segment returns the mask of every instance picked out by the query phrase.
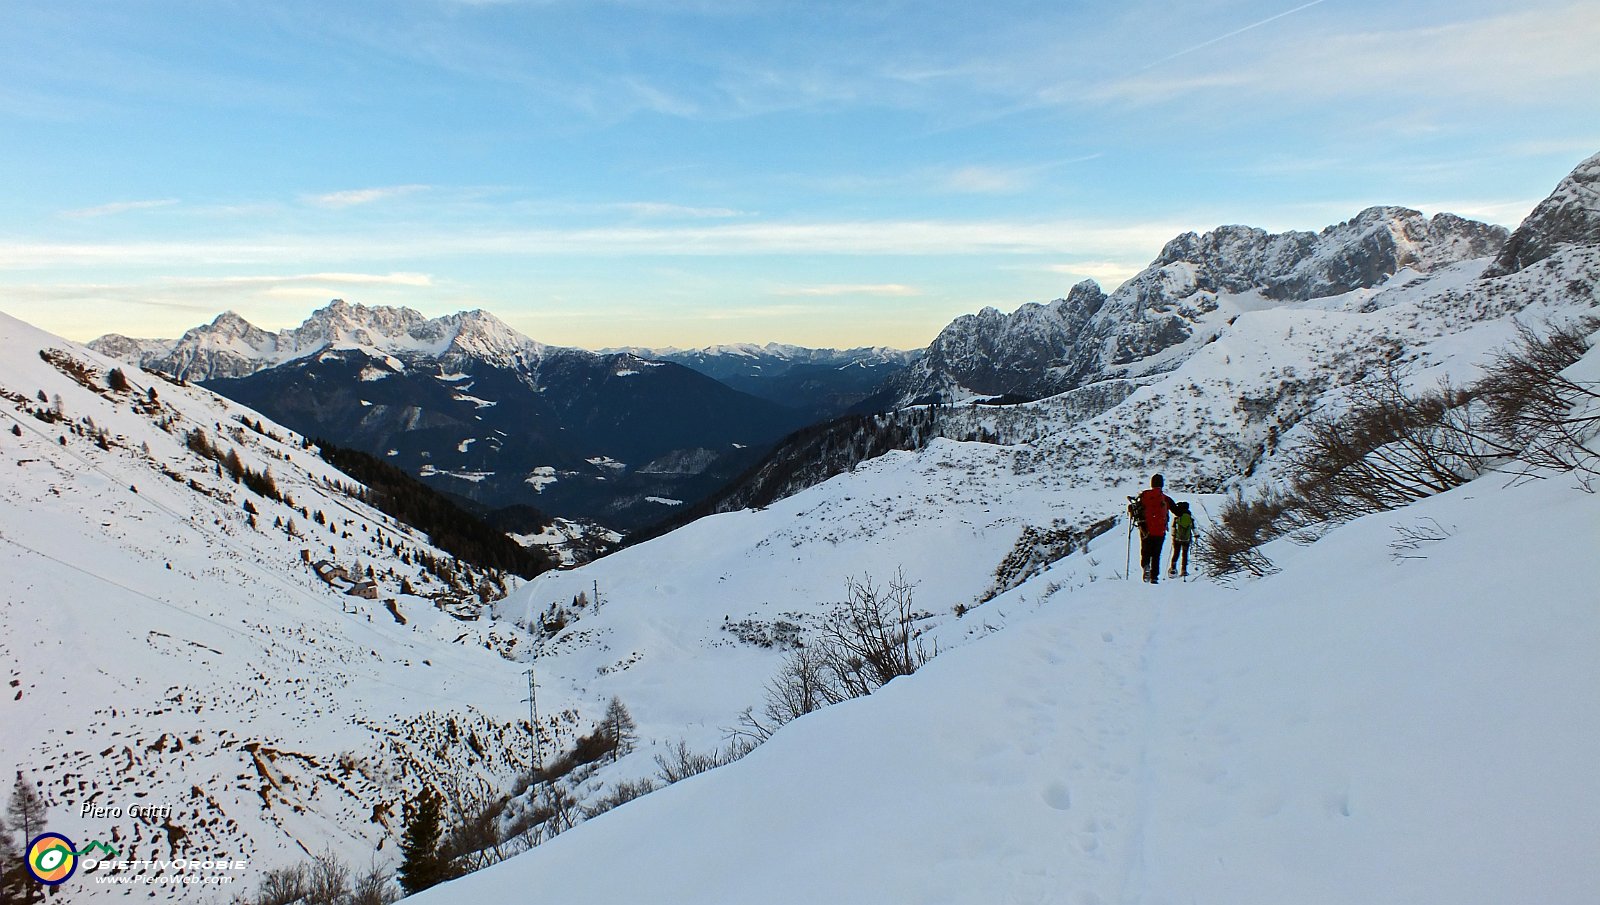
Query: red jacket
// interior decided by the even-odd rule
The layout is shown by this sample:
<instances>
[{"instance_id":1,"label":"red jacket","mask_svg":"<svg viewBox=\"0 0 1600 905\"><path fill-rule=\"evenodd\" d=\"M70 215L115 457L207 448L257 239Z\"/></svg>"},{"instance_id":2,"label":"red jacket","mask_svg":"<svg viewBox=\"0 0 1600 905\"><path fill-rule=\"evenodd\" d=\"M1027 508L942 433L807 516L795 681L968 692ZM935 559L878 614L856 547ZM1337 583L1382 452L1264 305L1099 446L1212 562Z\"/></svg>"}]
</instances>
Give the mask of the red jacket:
<instances>
[{"instance_id":1,"label":"red jacket","mask_svg":"<svg viewBox=\"0 0 1600 905\"><path fill-rule=\"evenodd\" d=\"M1159 488L1149 488L1140 493L1140 500L1144 513L1144 535L1149 536L1157 536L1164 537L1167 531L1169 513L1174 501Z\"/></svg>"}]
</instances>

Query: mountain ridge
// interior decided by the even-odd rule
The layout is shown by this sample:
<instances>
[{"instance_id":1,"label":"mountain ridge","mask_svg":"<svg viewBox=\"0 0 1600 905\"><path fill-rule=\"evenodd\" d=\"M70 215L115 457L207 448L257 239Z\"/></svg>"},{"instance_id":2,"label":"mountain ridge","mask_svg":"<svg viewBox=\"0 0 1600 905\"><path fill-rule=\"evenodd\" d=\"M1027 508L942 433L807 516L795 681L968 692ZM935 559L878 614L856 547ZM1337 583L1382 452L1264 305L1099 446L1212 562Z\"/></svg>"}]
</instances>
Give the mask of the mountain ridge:
<instances>
[{"instance_id":1,"label":"mountain ridge","mask_svg":"<svg viewBox=\"0 0 1600 905\"><path fill-rule=\"evenodd\" d=\"M1220 308L1224 318L1255 307L1308 301L1376 287L1401 272L1428 273L1458 262L1495 254L1507 239L1504 228L1441 213L1429 218L1407 207L1370 207L1350 219L1317 232L1295 231L1274 234L1256 227L1222 226L1202 234L1188 231L1168 241L1151 264L1108 295L1092 279L1079 283L1065 299L1023 305L1008 314L992 308L958 318L942 329L925 354L871 397L865 407L890 408L928 400L961 401L977 397L1011 395L1038 399L1109 377L1136 376L1141 362L1161 368L1173 362L1152 360L1161 352L1184 345L1190 352L1215 331Z\"/></svg>"}]
</instances>

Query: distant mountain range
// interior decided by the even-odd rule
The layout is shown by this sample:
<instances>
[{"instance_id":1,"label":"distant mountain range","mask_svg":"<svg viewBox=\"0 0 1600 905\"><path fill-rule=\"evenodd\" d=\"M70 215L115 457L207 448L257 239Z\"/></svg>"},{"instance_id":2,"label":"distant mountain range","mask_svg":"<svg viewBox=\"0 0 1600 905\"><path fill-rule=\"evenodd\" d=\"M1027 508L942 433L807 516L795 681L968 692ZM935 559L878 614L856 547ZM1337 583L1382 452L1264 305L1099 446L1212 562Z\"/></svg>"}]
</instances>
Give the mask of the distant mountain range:
<instances>
[{"instance_id":1,"label":"distant mountain range","mask_svg":"<svg viewBox=\"0 0 1600 905\"><path fill-rule=\"evenodd\" d=\"M1229 226L1174 237L1147 268L1108 294L1094 280L1079 283L1063 298L1006 312L990 307L950 322L925 350L811 349L780 344L588 351L535 343L482 310L429 319L412 310L332 302L295 329L271 334L229 312L171 342L104 336L90 344L101 352L213 388L299 430L367 450L450 492L492 508L522 504L627 530L651 524L724 488L791 432L843 414L890 411L919 403L1038 399L1081 388L1122 389L1084 395L1073 404L1089 412L1116 404L1139 383L1171 370L1218 337L1240 313L1388 289L1475 260L1491 258L1490 276L1538 260L1559 244L1600 235L1592 204L1600 167L1592 158L1577 169L1513 236L1502 227L1443 213L1430 218L1405 207L1374 207L1316 233ZM813 430L800 443L819 442Z\"/></svg>"},{"instance_id":2,"label":"distant mountain range","mask_svg":"<svg viewBox=\"0 0 1600 905\"><path fill-rule=\"evenodd\" d=\"M370 452L448 492L490 510L526 503L560 516L593 520L623 530L659 519L668 508L708 493L749 464L767 445L811 420L802 411L738 391L687 367L623 352L604 354L537 343L482 310L431 318L406 308L372 307L337 300L312 314L300 327L276 333L259 329L230 311L174 341L140 340L109 334L90 343L98 352L206 386L302 432Z\"/></svg>"}]
</instances>

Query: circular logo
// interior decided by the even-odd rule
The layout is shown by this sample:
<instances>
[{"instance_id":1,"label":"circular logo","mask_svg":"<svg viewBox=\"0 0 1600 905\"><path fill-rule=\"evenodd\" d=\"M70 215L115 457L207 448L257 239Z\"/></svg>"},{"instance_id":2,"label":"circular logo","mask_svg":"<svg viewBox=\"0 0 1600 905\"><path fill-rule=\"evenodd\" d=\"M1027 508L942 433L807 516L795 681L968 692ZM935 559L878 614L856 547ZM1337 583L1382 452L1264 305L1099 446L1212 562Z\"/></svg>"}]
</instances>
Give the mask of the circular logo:
<instances>
[{"instance_id":1,"label":"circular logo","mask_svg":"<svg viewBox=\"0 0 1600 905\"><path fill-rule=\"evenodd\" d=\"M27 868L32 877L41 883L49 885L57 885L70 878L75 871L77 864L74 844L67 837L54 833L44 833L34 838L29 845L27 855Z\"/></svg>"}]
</instances>

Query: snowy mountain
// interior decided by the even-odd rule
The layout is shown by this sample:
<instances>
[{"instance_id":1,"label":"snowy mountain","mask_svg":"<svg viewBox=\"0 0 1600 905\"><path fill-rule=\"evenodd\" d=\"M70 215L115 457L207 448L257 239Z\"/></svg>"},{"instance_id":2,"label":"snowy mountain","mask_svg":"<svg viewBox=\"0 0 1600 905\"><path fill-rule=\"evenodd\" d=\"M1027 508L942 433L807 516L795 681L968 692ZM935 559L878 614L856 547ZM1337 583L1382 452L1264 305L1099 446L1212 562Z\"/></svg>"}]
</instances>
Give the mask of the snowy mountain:
<instances>
[{"instance_id":1,"label":"snowy mountain","mask_svg":"<svg viewBox=\"0 0 1600 905\"><path fill-rule=\"evenodd\" d=\"M922 356L867 403L878 408L891 408L919 401L957 401L986 396L1044 397L1110 377L1131 376L1150 368L1169 368L1209 339L1228 319L1257 308L1342 295L1432 273L1456 263L1495 254L1506 240L1505 229L1443 213L1429 219L1414 210L1377 206L1318 233L1292 231L1278 234L1244 226L1225 226L1201 235L1186 233L1171 240L1152 264L1108 296L1091 280L1074 287L1068 297L1045 305L1028 304L1007 315L993 308L957 319L944 329Z\"/></svg>"},{"instance_id":2,"label":"snowy mountain","mask_svg":"<svg viewBox=\"0 0 1600 905\"><path fill-rule=\"evenodd\" d=\"M741 760L621 805L515 859L421 894L421 903L493 902L533 888L566 902L616 902L647 888L658 901L1423 902L1584 902L1600 877L1592 852L1600 784L1589 766L1600 753L1600 617L1580 571L1550 565L1584 561L1594 498L1577 475L1546 472L1517 480L1515 463L1425 501L1327 528L1314 543L1281 539L1266 548L1281 570L1262 579L1147 585L1127 581L1128 529L1097 530L1155 470L1209 522L1229 494L1275 487L1312 411L1337 416L1351 384L1386 364L1399 364L1410 388L1471 381L1523 324L1561 323L1600 312L1600 246L1569 246L1513 275L1483 278L1487 256L1331 296L1239 311L1200 349L1174 362L1026 405L940 407L940 434L914 450L892 451L763 507L714 515L571 572L545 574L500 604L503 614L538 613L596 586L606 603L541 649L545 676L574 676L595 702L616 694L639 720L640 748L576 788L583 797L654 776L672 763L677 738L701 752L723 743L745 707L760 707L789 639L813 640L848 578L903 576L913 585L922 639L940 652L925 668L870 695L800 717ZM1008 568L1042 531L1075 537L1065 556L1017 575ZM1599 333L1571 378L1600 384ZM997 443L948 440L978 430Z\"/></svg>"},{"instance_id":3,"label":"snowy mountain","mask_svg":"<svg viewBox=\"0 0 1600 905\"><path fill-rule=\"evenodd\" d=\"M154 370L205 385L302 433L380 456L434 487L489 509L529 504L553 515L628 529L660 519L665 507L654 499L696 500L740 472L760 449L809 420L789 407L754 398L678 365L642 359L629 353L600 354L534 342L482 310L429 319L411 309L365 306L336 300L294 329L269 334L229 312L171 344L106 336L90 346Z\"/></svg>"},{"instance_id":4,"label":"snowy mountain","mask_svg":"<svg viewBox=\"0 0 1600 905\"><path fill-rule=\"evenodd\" d=\"M9 585L0 609L0 656L8 692L0 711L0 759L35 783L48 808L50 828L84 844L97 839L120 850L123 859L243 859L252 865L227 892L245 892L265 871L327 848L354 855L392 852L405 786L421 775L468 790L502 786L528 768L526 709L515 693L533 637L528 632L484 617L483 601L521 580L458 560L417 530L367 505L353 480L324 461L302 436L199 387L179 385L123 365L127 389L115 389L116 361L0 314L0 565ZM216 887L142 886L140 897L216 899ZM128 892L104 886L89 876L68 890L71 902ZM117 876L153 878L164 871L147 866ZM123 816L96 816L85 807L120 808ZM374 597L352 595L370 574ZM164 809L135 817L139 803Z\"/></svg>"},{"instance_id":5,"label":"snowy mountain","mask_svg":"<svg viewBox=\"0 0 1600 905\"><path fill-rule=\"evenodd\" d=\"M1284 486L1286 455L1307 435L1307 415L1345 412L1353 384L1393 364L1411 389L1471 381L1523 326L1571 323L1600 312L1600 244L1567 244L1518 272L1485 278L1491 254L1319 298L1250 303L1196 321L1196 338L1127 363L1106 379L1027 404L931 406L861 418L816 448L838 448L889 428L914 430L914 441L755 506L713 515L578 568L538 575L465 622L423 599L391 593L405 624L380 603L344 600L298 561L299 541L264 525L290 511L250 497L123 395L92 392L37 352L59 346L102 374L111 362L10 321L0 321L0 428L1 458L28 460L0 470L0 553L16 580L0 642L24 697L8 704L0 749L50 791L52 825L87 838L129 823L76 818L89 782L106 802L159 769L153 796L186 803L179 844L223 855L247 850L211 840L237 820L258 873L330 846L351 864L396 865L397 802L429 783L507 796L498 826L516 857L420 894L420 903L496 902L536 895L570 902L1109 901L1583 903L1600 878L1594 851L1600 748L1600 618L1579 567L1585 560L1594 499L1574 474L1525 474L1511 461L1448 493L1268 546L1276 575L1151 586L1126 581L1131 543L1123 499L1161 470L1172 496L1193 502L1206 532L1228 497ZM898 573L911 586L913 623L934 657L916 674L792 721L742 760L626 801L692 758L723 747L797 650L818 650L852 579L889 584ZM417 540L320 479L338 481L281 426L226 434L253 470L271 464L280 488L310 510L344 513L322 543L420 583ZM548 765L571 762L613 697L631 712L637 743L531 788L516 779L533 758L517 728L532 667ZM159 385L160 398L189 425L227 425L247 411L194 388ZM1600 384L1598 335L1569 375ZM146 826L140 852L173 840ZM293 512L312 538L328 528ZM261 509L250 529L241 498Z\"/></svg>"},{"instance_id":6,"label":"snowy mountain","mask_svg":"<svg viewBox=\"0 0 1600 905\"><path fill-rule=\"evenodd\" d=\"M1560 183L1554 192L1538 205L1511 236L1490 270L1489 275L1500 276L1518 271L1547 257L1563 245L1600 245L1600 153L1584 161Z\"/></svg>"},{"instance_id":7,"label":"snowy mountain","mask_svg":"<svg viewBox=\"0 0 1600 905\"><path fill-rule=\"evenodd\" d=\"M125 360L137 354L136 365L200 384L222 378L237 378L330 350L360 348L371 354L429 358L447 366L470 359L508 368L537 361L551 348L526 338L484 310L466 311L431 319L411 309L353 304L337 299L314 313L299 327L275 333L257 328L232 311L222 313L212 323L191 329L176 341L130 339L112 333L90 342L91 348Z\"/></svg>"},{"instance_id":8,"label":"snowy mountain","mask_svg":"<svg viewBox=\"0 0 1600 905\"><path fill-rule=\"evenodd\" d=\"M720 345L688 350L631 348L623 350L647 359L676 362L743 392L803 411L816 421L841 414L870 396L883 382L904 368L921 353L877 347L864 347L846 350L809 348L775 343Z\"/></svg>"}]
</instances>

